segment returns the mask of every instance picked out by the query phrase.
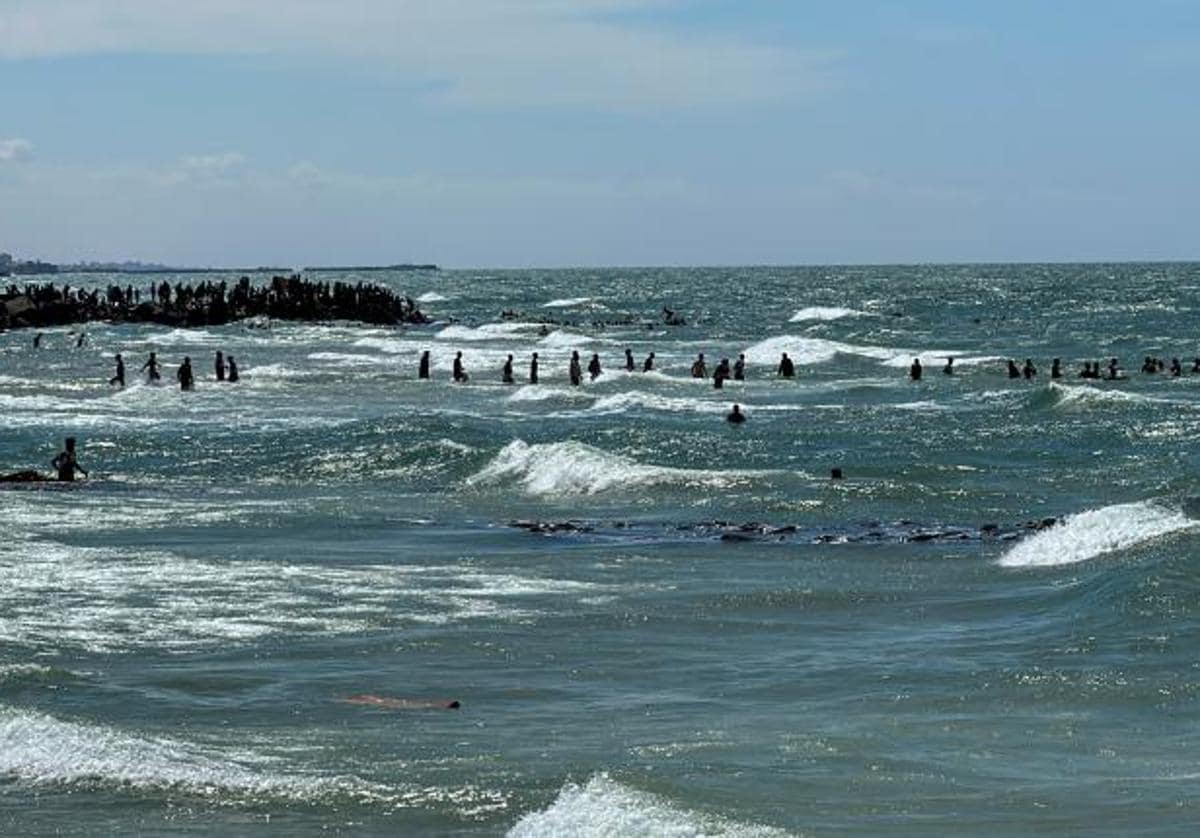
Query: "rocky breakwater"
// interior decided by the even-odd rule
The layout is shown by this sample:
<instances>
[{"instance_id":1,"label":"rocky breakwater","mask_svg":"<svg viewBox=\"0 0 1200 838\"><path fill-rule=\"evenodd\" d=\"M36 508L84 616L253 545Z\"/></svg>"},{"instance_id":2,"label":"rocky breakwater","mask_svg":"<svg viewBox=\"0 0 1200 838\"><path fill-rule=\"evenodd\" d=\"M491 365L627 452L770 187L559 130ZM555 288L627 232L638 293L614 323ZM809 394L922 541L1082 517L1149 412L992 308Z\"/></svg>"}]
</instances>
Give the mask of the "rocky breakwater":
<instances>
[{"instance_id":1,"label":"rocky breakwater","mask_svg":"<svg viewBox=\"0 0 1200 838\"><path fill-rule=\"evenodd\" d=\"M191 284L163 282L144 287L110 285L105 289L86 289L44 284L0 287L0 329L40 328L100 321L119 323L155 323L175 327L219 325L246 318L265 317L283 320L317 321L348 320L380 325L419 324L430 322L412 299L380 286L362 283L318 282L297 276L274 276L268 284L254 284L244 275L236 283L207 281Z\"/></svg>"}]
</instances>

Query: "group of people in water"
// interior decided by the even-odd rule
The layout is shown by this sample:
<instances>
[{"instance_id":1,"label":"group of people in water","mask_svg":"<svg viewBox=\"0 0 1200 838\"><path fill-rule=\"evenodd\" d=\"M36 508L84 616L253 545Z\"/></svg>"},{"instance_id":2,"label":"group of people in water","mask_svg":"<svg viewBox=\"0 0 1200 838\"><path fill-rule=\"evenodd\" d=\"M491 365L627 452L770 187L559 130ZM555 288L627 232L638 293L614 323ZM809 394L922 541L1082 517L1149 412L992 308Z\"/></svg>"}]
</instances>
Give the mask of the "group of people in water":
<instances>
[{"instance_id":1,"label":"group of people in water","mask_svg":"<svg viewBox=\"0 0 1200 838\"><path fill-rule=\"evenodd\" d=\"M226 355L219 350L215 353L214 366L215 381L221 382L236 383L241 379L236 361L232 355ZM175 373L181 390L188 391L195 389L195 377L190 357L186 355ZM155 351L151 351L147 360L139 370L145 373L147 382L155 384L161 381L161 366ZM115 353L115 374L108 382L109 386L125 387L126 383L126 368L122 353Z\"/></svg>"},{"instance_id":2,"label":"group of people in water","mask_svg":"<svg viewBox=\"0 0 1200 838\"><path fill-rule=\"evenodd\" d=\"M1085 362L1075 377L1083 379L1116 381L1125 379L1119 360L1113 356L1109 361L1103 373L1101 362ZM1154 374L1167 372L1174 377L1181 377L1184 371L1178 356L1173 358L1169 366L1161 359L1146 355L1141 370L1145 374ZM1021 367L1012 359L1006 360L1006 372L1009 379L1034 380L1038 375L1038 371L1031 359L1027 358ZM1049 375L1053 381L1065 377L1061 358L1053 358ZM914 358L909 370L909 378L915 381L923 378L923 368L919 358ZM942 371L946 375L955 375L954 357L948 357ZM1200 373L1200 357L1195 357L1191 369L1191 373Z\"/></svg>"}]
</instances>

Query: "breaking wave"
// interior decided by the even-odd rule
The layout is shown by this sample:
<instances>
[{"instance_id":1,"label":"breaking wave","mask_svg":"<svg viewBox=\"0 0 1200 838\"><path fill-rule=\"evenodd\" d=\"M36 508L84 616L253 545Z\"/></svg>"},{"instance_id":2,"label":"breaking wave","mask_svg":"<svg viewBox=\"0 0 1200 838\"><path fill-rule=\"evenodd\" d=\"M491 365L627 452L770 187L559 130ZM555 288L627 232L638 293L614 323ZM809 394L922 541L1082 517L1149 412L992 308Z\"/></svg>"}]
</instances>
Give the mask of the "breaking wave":
<instances>
[{"instance_id":1,"label":"breaking wave","mask_svg":"<svg viewBox=\"0 0 1200 838\"><path fill-rule=\"evenodd\" d=\"M811 306L799 310L791 317L789 322L824 321L830 321L838 319L868 316L865 312L847 308L839 307Z\"/></svg>"},{"instance_id":2,"label":"breaking wave","mask_svg":"<svg viewBox=\"0 0 1200 838\"><path fill-rule=\"evenodd\" d=\"M417 302L426 303L440 302L447 301L449 298L437 292L430 291L422 294L416 298Z\"/></svg>"},{"instance_id":3,"label":"breaking wave","mask_svg":"<svg viewBox=\"0 0 1200 838\"><path fill-rule=\"evenodd\" d=\"M1150 502L1136 502L1109 506L1068 516L1057 524L1022 540L1000 557L998 563L1005 567L1044 567L1074 564L1135 547L1158 538L1196 528L1200 523L1181 512Z\"/></svg>"},{"instance_id":4,"label":"breaking wave","mask_svg":"<svg viewBox=\"0 0 1200 838\"><path fill-rule=\"evenodd\" d=\"M920 358L924 365L944 360L948 356L954 356L956 365L969 365L983 363L991 359L984 357L961 357L957 351L946 349L924 350L851 344L833 340L792 335L781 335L760 341L745 349L744 353L749 364L772 365L778 364L781 354L785 351L794 362L801 365L824 363L832 360L839 355L851 355L875 360L886 366L895 367L907 367L914 358Z\"/></svg>"},{"instance_id":5,"label":"breaking wave","mask_svg":"<svg viewBox=\"0 0 1200 838\"><path fill-rule=\"evenodd\" d=\"M529 495L540 496L597 494L621 487L640 487L668 484L715 487L722 487L744 482L751 476L745 472L725 472L693 470L643 464L624 456L610 453L576 441L531 445L521 440L515 440L507 445L480 471L466 480L469 486L517 484Z\"/></svg>"},{"instance_id":6,"label":"breaking wave","mask_svg":"<svg viewBox=\"0 0 1200 838\"><path fill-rule=\"evenodd\" d=\"M574 307L586 304L592 301L592 297L582 297L578 298L568 298L556 299L543 304L543 308L565 308Z\"/></svg>"},{"instance_id":7,"label":"breaking wave","mask_svg":"<svg viewBox=\"0 0 1200 838\"><path fill-rule=\"evenodd\" d=\"M509 838L541 838L545 836L575 835L636 837L641 836L671 836L678 838L699 836L762 837L786 836L786 832L766 826L741 823L717 816L685 809L659 796L631 788L600 774L590 779L585 785L569 784L561 790L556 800L546 809L526 815L508 831Z\"/></svg>"}]
</instances>

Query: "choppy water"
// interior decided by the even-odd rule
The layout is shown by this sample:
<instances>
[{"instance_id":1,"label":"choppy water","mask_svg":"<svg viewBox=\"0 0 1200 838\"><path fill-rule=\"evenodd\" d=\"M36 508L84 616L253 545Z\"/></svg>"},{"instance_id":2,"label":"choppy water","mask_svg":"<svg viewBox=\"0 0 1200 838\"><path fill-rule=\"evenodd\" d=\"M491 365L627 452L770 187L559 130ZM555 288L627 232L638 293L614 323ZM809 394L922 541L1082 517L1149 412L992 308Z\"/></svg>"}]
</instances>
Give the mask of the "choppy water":
<instances>
[{"instance_id":1,"label":"choppy water","mask_svg":"<svg viewBox=\"0 0 1200 838\"><path fill-rule=\"evenodd\" d=\"M455 272L381 277L453 324L403 329L282 324L188 330L90 325L84 350L58 329L34 352L29 332L0 334L0 471L46 465L65 434L76 434L93 481L75 490L0 490L0 827L6 833L381 833L650 835L1069 830L1190 834L1199 815L1200 575L1196 570L1200 376L1139 375L1142 356L1199 356L1200 265ZM141 384L110 391L111 353L123 351L133 372L152 348L173 368L188 353L203 376L194 394ZM711 361L745 351L751 379L719 391L686 375L698 351ZM569 349L600 353L609 371L579 389L566 384ZM363 693L419 702L458 698L461 710L389 709L344 702ZM1078 363L1117 356L1132 370L1123 382L1080 382ZM521 378L532 350L543 359L539 387L500 385L499 366L512 351ZM208 381L215 349L236 355L244 380L233 388ZM624 347L658 354L656 374L616 371ZM1038 381L1008 381L999 358L1037 361ZM782 350L797 360L799 378L782 382L771 374ZM433 351L435 382L415 381L417 354ZM456 350L473 376L465 387L447 383ZM1048 383L1050 357L1063 356L1070 378ZM744 427L722 421L731 401L747 406ZM685 328L660 325L663 304L687 317ZM905 380L914 354L927 362L925 381ZM1033 532L1023 522L1064 516L1058 526ZM939 374L946 354L957 358L954 378Z\"/></svg>"}]
</instances>

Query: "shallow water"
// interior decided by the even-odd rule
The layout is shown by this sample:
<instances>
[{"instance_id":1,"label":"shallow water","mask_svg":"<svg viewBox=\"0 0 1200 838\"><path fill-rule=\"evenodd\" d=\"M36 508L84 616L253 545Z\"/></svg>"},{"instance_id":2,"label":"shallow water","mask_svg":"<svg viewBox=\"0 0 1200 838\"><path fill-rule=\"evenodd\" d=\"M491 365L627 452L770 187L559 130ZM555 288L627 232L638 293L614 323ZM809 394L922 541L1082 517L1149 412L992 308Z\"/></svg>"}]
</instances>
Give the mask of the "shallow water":
<instances>
[{"instance_id":1,"label":"shallow water","mask_svg":"<svg viewBox=\"0 0 1200 838\"><path fill-rule=\"evenodd\" d=\"M0 825L6 833L375 833L680 835L878 832L1190 831L1196 818L1200 592L1196 570L1200 375L1140 375L1142 356L1199 356L1200 265L1093 265L415 273L375 276L408 293L441 322L421 329L276 323L189 330L91 324L83 350L60 328L33 351L30 332L0 333L0 471L46 466L64 435L75 434L93 480L74 488L0 489ZM193 394L131 380L152 348L172 371L186 353L203 376ZM751 374L719 391L687 374L698 351L711 362L745 352ZM566 382L569 351L600 352L606 374L576 389ZM1080 362L1116 356L1131 370L1123 382L1081 382ZM531 351L541 355L541 385L502 386L498 368L511 351L522 381ZM420 702L459 699L460 710L378 707L345 701L366 694ZM236 355L244 380L233 386L210 381L215 349ZM654 374L619 371L624 347L658 356ZM1002 358L1038 363L1036 382L1007 380ZM114 351L125 353L132 386L108 389ZM449 384L451 361L461 349L472 381ZM798 363L794 382L772 374L783 350ZM431 350L435 381L415 380L420 350ZM750 418L741 428L722 421L735 400ZM1062 356L1069 377L1048 382L1050 357ZM922 382L905 378L914 355L927 364ZM661 307L677 310L688 325L665 327ZM941 375L945 355L955 355L956 376Z\"/></svg>"}]
</instances>

